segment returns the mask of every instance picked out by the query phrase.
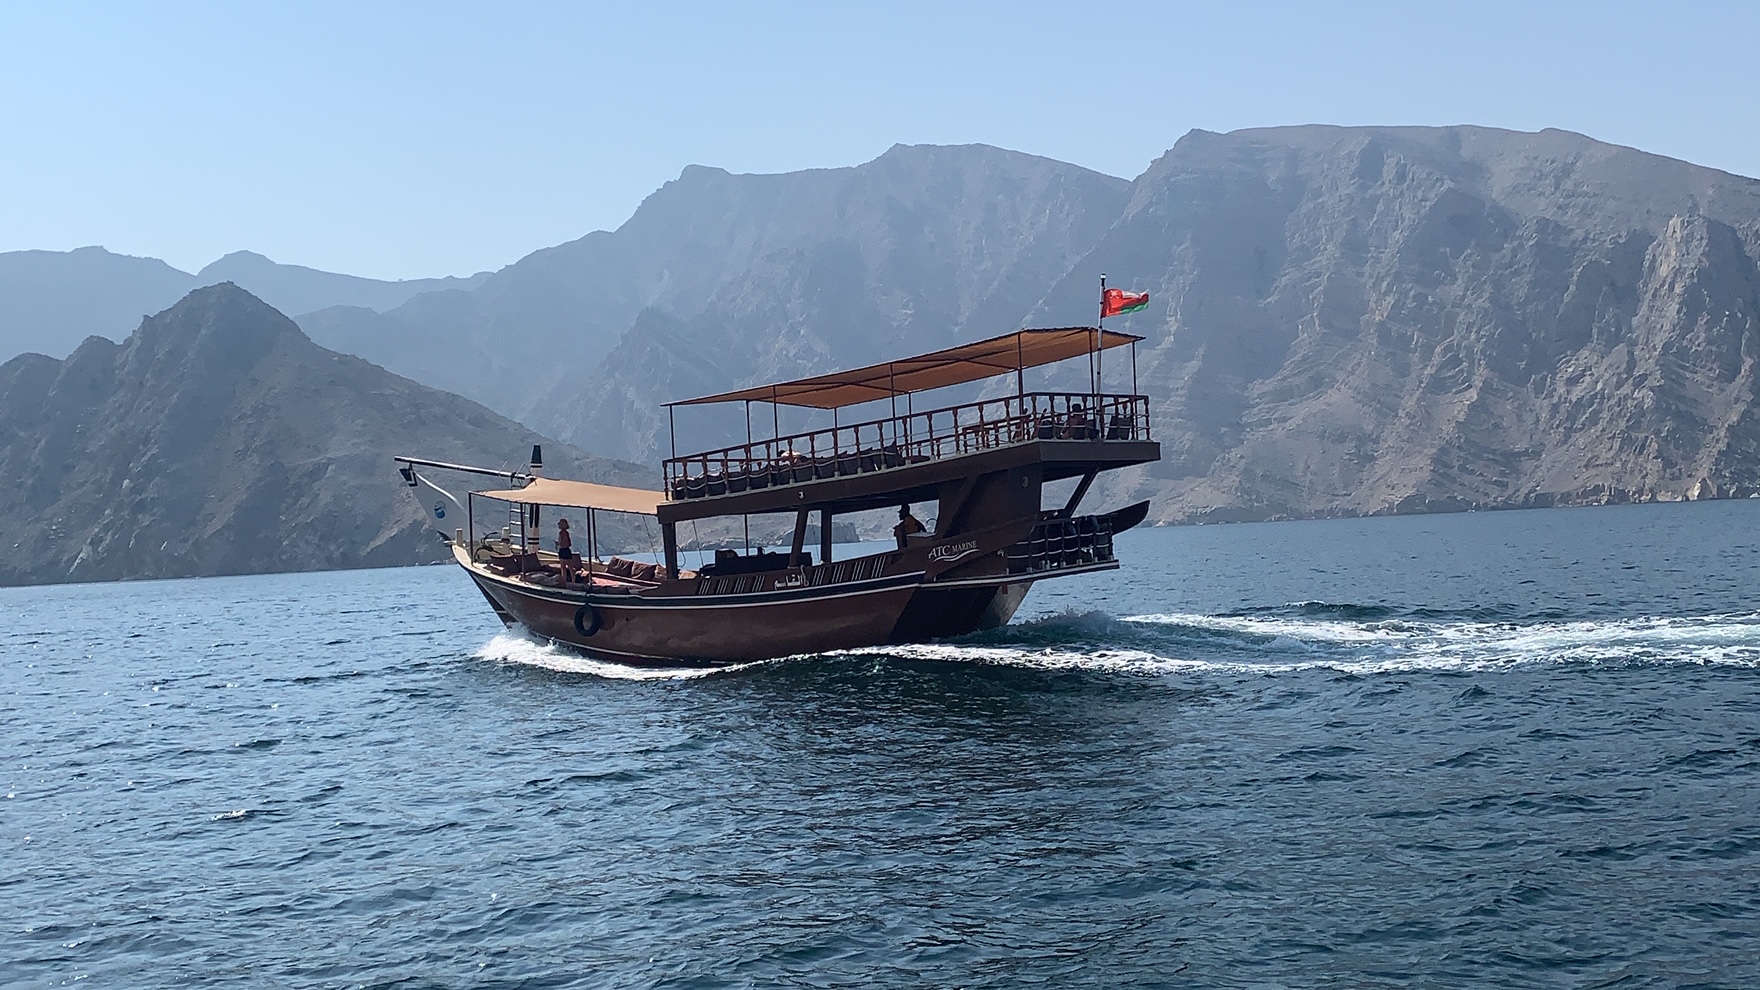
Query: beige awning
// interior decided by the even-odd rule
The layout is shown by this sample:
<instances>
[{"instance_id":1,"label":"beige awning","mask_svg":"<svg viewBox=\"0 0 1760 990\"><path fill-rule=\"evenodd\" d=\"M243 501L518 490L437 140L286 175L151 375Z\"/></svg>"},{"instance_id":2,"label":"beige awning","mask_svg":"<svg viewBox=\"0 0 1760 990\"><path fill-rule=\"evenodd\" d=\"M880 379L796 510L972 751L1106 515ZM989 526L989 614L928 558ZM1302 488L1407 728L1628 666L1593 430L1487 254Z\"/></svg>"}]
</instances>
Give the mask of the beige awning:
<instances>
[{"instance_id":1,"label":"beige awning","mask_svg":"<svg viewBox=\"0 0 1760 990\"><path fill-rule=\"evenodd\" d=\"M540 478L521 489L477 492L473 494L509 502L583 508L648 515L654 515L658 505L665 501L664 495L657 491L626 488L569 480Z\"/></svg>"},{"instance_id":2,"label":"beige awning","mask_svg":"<svg viewBox=\"0 0 1760 990\"><path fill-rule=\"evenodd\" d=\"M980 380L1085 355L1095 348L1108 349L1134 343L1143 337L1088 327L1025 329L990 339L857 369L673 402L669 406L739 401L772 403L831 409Z\"/></svg>"}]
</instances>

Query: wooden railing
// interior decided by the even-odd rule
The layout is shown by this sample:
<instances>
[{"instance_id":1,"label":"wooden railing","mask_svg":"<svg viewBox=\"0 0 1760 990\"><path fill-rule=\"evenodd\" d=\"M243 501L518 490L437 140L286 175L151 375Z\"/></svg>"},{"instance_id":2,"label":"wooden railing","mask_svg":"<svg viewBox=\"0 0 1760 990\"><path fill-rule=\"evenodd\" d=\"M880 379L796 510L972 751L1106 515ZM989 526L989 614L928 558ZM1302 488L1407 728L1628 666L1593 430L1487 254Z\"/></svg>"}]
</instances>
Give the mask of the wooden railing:
<instances>
[{"instance_id":1,"label":"wooden railing","mask_svg":"<svg viewBox=\"0 0 1760 990\"><path fill-rule=\"evenodd\" d=\"M1004 552L1010 574L1024 574L1108 562L1114 559L1110 516L1083 516L1071 518L1054 518L1045 520L1037 525L1027 539L1006 548Z\"/></svg>"},{"instance_id":2,"label":"wooden railing","mask_svg":"<svg viewBox=\"0 0 1760 990\"><path fill-rule=\"evenodd\" d=\"M998 398L747 443L668 459L663 463L668 495L673 500L726 494L883 470L1037 440L1151 440L1147 396L1038 392Z\"/></svg>"},{"instance_id":3,"label":"wooden railing","mask_svg":"<svg viewBox=\"0 0 1760 990\"><path fill-rule=\"evenodd\" d=\"M891 554L882 554L794 568L783 574L772 573L719 576L703 576L698 583L695 593L702 595L739 594L822 586L876 579L883 576Z\"/></svg>"}]
</instances>

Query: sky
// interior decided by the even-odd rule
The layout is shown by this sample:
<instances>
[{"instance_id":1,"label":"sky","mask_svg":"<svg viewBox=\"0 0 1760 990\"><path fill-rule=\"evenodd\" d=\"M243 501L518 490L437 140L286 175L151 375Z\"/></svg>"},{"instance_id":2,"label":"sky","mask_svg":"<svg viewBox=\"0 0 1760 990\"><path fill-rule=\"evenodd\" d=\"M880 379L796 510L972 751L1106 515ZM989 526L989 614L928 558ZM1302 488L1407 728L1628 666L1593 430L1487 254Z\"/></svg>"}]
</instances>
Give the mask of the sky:
<instances>
[{"instance_id":1,"label":"sky","mask_svg":"<svg viewBox=\"0 0 1760 990\"><path fill-rule=\"evenodd\" d=\"M1299 124L1476 124L1526 130L1556 127L1749 176L1760 176L1760 126L1753 47L1760 34L1760 3L1050 3L727 4L657 3L97 3L0 0L0 251L101 245L193 271L231 250L251 249L281 262L380 278L439 276L499 268L534 250L622 224L645 197L691 163L758 173L861 164L896 143L991 144L1134 178L1187 131Z\"/></svg>"}]
</instances>

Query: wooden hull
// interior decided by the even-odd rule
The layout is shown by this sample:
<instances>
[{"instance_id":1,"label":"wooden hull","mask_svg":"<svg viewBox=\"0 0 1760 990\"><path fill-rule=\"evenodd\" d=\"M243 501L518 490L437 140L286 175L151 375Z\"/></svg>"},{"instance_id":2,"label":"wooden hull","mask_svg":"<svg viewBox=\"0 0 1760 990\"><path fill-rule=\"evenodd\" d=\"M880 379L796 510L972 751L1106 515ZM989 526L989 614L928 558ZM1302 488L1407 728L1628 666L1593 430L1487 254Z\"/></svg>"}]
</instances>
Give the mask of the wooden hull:
<instances>
[{"instance_id":1,"label":"wooden hull","mask_svg":"<svg viewBox=\"0 0 1760 990\"><path fill-rule=\"evenodd\" d=\"M1092 393L1023 393L1012 395L906 415L764 440L668 459L664 492L541 477L541 453L534 447L530 474L400 457L405 486L438 488L415 473L416 466L502 477L516 487L471 493L463 507L465 529L454 535L454 554L501 620L600 659L626 664L695 666L746 662L959 636L1007 624L1034 583L1047 578L1117 568L1111 537L1146 519L1147 501L1099 516L1074 514L1099 473L1158 460L1145 396ZM1082 354L1081 347L1120 346L1137 338L1069 327L1013 334L926 356L922 367L893 363L853 371L861 381L822 376L787 384L805 390L785 400L772 388L764 401L776 403L835 393L834 410L854 395L864 402L975 379ZM787 552L722 547L692 571L680 562L679 524L755 515L791 514L795 521ZM599 560L596 518L601 511L653 517L660 529L655 561ZM899 507L896 549L834 560L832 517ZM586 510L584 539L585 573L544 547L546 508ZM512 507L508 524L484 532L474 508L479 497ZM927 529L910 514L913 503L934 502L934 525ZM1058 504L1045 504L1047 482L1076 480ZM814 512L821 537L816 560L805 542ZM549 517L560 534L568 517Z\"/></svg>"},{"instance_id":2,"label":"wooden hull","mask_svg":"<svg viewBox=\"0 0 1760 990\"><path fill-rule=\"evenodd\" d=\"M568 591L526 584L468 563L460 552L458 560L506 624L523 626L537 635L604 661L643 666L712 666L956 636L1005 624L1023 600L1034 579L1008 576L937 584L918 572L841 585L727 596L646 596Z\"/></svg>"},{"instance_id":3,"label":"wooden hull","mask_svg":"<svg viewBox=\"0 0 1760 990\"><path fill-rule=\"evenodd\" d=\"M841 594L797 595L789 599L747 603L691 602L657 604L632 602L631 596L576 595L566 598L523 589L473 572L472 577L509 616L535 634L573 647L590 656L614 662L644 665L699 666L755 661L804 653L856 648L885 642L915 590L915 582L879 582L877 587L843 590ZM592 610L576 625L583 607Z\"/></svg>"}]
</instances>

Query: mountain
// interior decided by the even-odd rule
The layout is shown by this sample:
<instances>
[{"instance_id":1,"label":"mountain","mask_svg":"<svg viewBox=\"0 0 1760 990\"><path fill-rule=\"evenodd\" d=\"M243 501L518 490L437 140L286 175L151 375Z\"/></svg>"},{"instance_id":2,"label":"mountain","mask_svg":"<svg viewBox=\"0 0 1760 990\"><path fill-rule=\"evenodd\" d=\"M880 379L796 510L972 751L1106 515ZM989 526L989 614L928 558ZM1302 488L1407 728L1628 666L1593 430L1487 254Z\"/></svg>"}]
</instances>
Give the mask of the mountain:
<instances>
[{"instance_id":1,"label":"mountain","mask_svg":"<svg viewBox=\"0 0 1760 990\"><path fill-rule=\"evenodd\" d=\"M1756 419L1754 366L1760 331L1760 182L1559 131L1530 134L1483 128L1345 128L1316 126L1188 135L1138 179L1122 217L1032 312L1042 320L1093 294L1092 272L1107 266L1121 284L1152 290L1152 308L1121 326L1145 334L1138 374L1155 400L1164 461L1126 474L1104 493L1153 495L1161 520L1247 519L1680 498L1751 493L1760 483L1760 419Z\"/></svg>"},{"instance_id":2,"label":"mountain","mask_svg":"<svg viewBox=\"0 0 1760 990\"><path fill-rule=\"evenodd\" d=\"M315 346L287 317L233 284L196 289L170 309L146 319L122 344L90 337L64 361L27 353L0 366L0 493L10 508L0 525L0 584L304 570L414 563L439 558L443 552L420 506L401 492L390 457L400 452L496 467L520 462L534 443L544 443L551 470L628 485L654 486L653 470L594 458L546 439L470 401L406 380L357 358Z\"/></svg>"},{"instance_id":3,"label":"mountain","mask_svg":"<svg viewBox=\"0 0 1760 990\"><path fill-rule=\"evenodd\" d=\"M689 368L675 369L678 377L622 379L620 369L639 366L652 327L680 327L697 349L687 360L718 382L775 368L818 367L844 360L846 344L864 354L940 343L1013 320L1103 232L1127 201L1128 182L1048 159L982 146L943 147L897 146L866 165L774 175L738 175L694 165L650 196L623 226L533 254L491 276L473 291L425 294L385 314L335 310L301 316L301 325L319 342L481 401L499 411L601 449L652 453L658 400L695 381Z\"/></svg>"},{"instance_id":4,"label":"mountain","mask_svg":"<svg viewBox=\"0 0 1760 990\"><path fill-rule=\"evenodd\" d=\"M487 271L471 276L386 281L328 272L297 265L279 264L255 252L239 251L227 255L201 269L196 276L197 284L205 285L225 281L237 284L283 313L299 314L340 306L380 311L392 309L427 291L468 290L482 284L490 277Z\"/></svg>"},{"instance_id":5,"label":"mountain","mask_svg":"<svg viewBox=\"0 0 1760 990\"><path fill-rule=\"evenodd\" d=\"M1760 425L1754 413L1760 296L1760 182L1561 131L1310 126L1187 135L1130 184L994 149L898 148L858 168L764 177L689 174L654 196L645 229L687 239L712 217L723 232L752 230L765 205L783 213L757 249L748 234L720 241L731 274L712 288L701 278L675 296L663 286L601 361L585 355L546 398L520 415L537 427L599 450L646 461L667 449L662 400L846 366L1030 325L1066 325L1091 319L1098 275L1153 294L1151 308L1110 325L1142 334L1137 380L1154 401L1164 461L1109 477L1090 497L1096 504L1152 497L1157 521L1242 520L1745 495L1760 489ZM738 411L681 436L685 447L706 447L743 433ZM695 225L661 223L685 192ZM1080 388L1083 368L1043 379ZM1109 364L1113 388L1124 382L1122 364ZM766 201L752 190L789 191Z\"/></svg>"},{"instance_id":6,"label":"mountain","mask_svg":"<svg viewBox=\"0 0 1760 990\"><path fill-rule=\"evenodd\" d=\"M70 252L22 251L0 253L0 359L26 352L64 356L89 335L118 336L120 331L139 322L144 314L157 312L174 303L196 285L192 276L156 259L113 254L100 247L84 247Z\"/></svg>"},{"instance_id":7,"label":"mountain","mask_svg":"<svg viewBox=\"0 0 1760 990\"><path fill-rule=\"evenodd\" d=\"M93 334L116 340L146 314L164 310L197 286L232 281L284 312L299 313L339 306L363 307L370 311L395 308L420 293L473 288L487 279L487 272L469 277L380 281L276 263L251 251L229 254L192 275L156 259L114 254L100 247L86 247L67 252L23 251L0 253L0 359L29 351L56 356L66 354Z\"/></svg>"},{"instance_id":8,"label":"mountain","mask_svg":"<svg viewBox=\"0 0 1760 990\"><path fill-rule=\"evenodd\" d=\"M793 176L722 176L730 191L751 183L787 206L763 206L786 213L792 228L741 255L749 261L699 302L667 295L647 309L598 368L563 383L525 420L578 443L621 456L648 460L664 449L667 424L655 400L719 390L737 384L825 371L938 348L1014 329L1027 308L1105 231L1128 199L1127 182L1050 160L981 146L944 148L898 146L863 167L799 175L812 180L783 193ZM730 441L736 430L729 424L717 434L697 438L709 442ZM712 215L715 204L701 203L692 212ZM762 208L748 202L746 211L762 217Z\"/></svg>"},{"instance_id":9,"label":"mountain","mask_svg":"<svg viewBox=\"0 0 1760 990\"><path fill-rule=\"evenodd\" d=\"M536 252L493 274L419 293L392 309L337 304L300 316L315 341L463 395L580 447L648 463L668 449L665 400L898 356L1030 325L1086 323L1094 314L1096 278L1152 293L1150 308L1108 325L1142 334L1136 380L1154 402L1163 462L1110 476L1089 497L1094 505L1150 496L1158 522L1260 519L1743 495L1760 490L1760 426L1754 414L1760 309L1760 182L1557 130L1309 126L1188 134L1131 182L1042 158L981 146L897 146L865 165L773 175L738 175L694 165L650 196L623 226ZM744 433L739 410L680 415L681 446L708 446ZM1038 375L1045 384L1078 387L1086 368ZM1107 361L1109 385L1123 386L1123 363Z\"/></svg>"}]
</instances>

